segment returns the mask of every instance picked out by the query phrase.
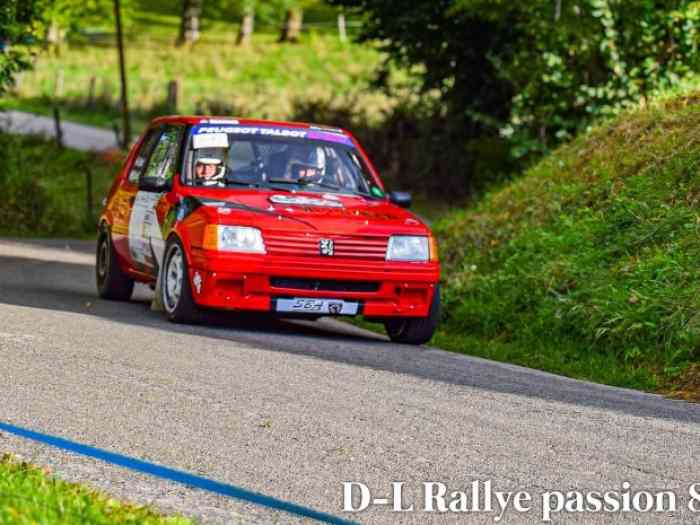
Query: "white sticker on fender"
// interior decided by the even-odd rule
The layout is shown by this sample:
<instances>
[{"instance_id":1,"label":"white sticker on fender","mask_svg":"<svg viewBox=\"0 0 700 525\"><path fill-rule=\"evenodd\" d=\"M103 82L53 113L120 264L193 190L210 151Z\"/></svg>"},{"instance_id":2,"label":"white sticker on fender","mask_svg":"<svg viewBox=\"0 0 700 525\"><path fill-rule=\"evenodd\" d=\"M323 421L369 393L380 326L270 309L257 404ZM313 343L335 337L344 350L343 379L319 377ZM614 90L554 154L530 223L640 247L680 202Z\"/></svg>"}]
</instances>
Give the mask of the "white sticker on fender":
<instances>
[{"instance_id":1,"label":"white sticker on fender","mask_svg":"<svg viewBox=\"0 0 700 525\"><path fill-rule=\"evenodd\" d=\"M202 282L202 278L200 273L199 272L195 272L193 279L193 283L197 294L201 293Z\"/></svg>"},{"instance_id":2,"label":"white sticker on fender","mask_svg":"<svg viewBox=\"0 0 700 525\"><path fill-rule=\"evenodd\" d=\"M164 242L156 212L156 205L163 194L139 191L135 197L131 212L129 224L129 248L131 256L134 261L151 267L156 266L161 267L164 249ZM157 261L153 260L152 254L155 254Z\"/></svg>"}]
</instances>

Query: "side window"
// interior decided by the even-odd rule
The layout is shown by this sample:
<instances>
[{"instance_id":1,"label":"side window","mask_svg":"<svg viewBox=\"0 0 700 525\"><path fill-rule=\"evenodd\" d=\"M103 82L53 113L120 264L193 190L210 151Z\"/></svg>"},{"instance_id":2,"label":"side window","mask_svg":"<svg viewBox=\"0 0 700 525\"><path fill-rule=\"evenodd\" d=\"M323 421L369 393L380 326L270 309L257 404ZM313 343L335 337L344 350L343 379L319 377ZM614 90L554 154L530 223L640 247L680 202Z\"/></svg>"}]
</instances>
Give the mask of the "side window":
<instances>
[{"instance_id":1,"label":"side window","mask_svg":"<svg viewBox=\"0 0 700 525\"><path fill-rule=\"evenodd\" d=\"M167 126L160 136L151 156L145 171L142 177L164 179L170 181L177 170L177 163L179 150L180 140L183 128L174 126Z\"/></svg>"},{"instance_id":2,"label":"side window","mask_svg":"<svg viewBox=\"0 0 700 525\"><path fill-rule=\"evenodd\" d=\"M129 183L137 184L152 150L160 136L161 128L157 128L149 130L147 136L143 142L139 151L132 165L128 178Z\"/></svg>"}]
</instances>

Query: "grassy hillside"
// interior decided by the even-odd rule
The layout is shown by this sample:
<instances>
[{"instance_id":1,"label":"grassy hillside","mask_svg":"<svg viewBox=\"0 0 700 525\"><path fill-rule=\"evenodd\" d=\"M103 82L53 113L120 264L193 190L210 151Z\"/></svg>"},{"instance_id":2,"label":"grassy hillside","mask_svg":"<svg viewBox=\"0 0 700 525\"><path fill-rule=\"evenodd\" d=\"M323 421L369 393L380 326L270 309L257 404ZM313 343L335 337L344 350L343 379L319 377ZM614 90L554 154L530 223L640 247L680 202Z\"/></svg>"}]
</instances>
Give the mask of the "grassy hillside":
<instances>
[{"instance_id":1,"label":"grassy hillside","mask_svg":"<svg viewBox=\"0 0 700 525\"><path fill-rule=\"evenodd\" d=\"M700 362L700 94L695 93L628 113L555 152L512 184L490 194L474 208L453 213L437 225L445 264L447 320L436 342L448 348L615 385L662 390L674 385L693 387L693 364Z\"/></svg>"}]
</instances>

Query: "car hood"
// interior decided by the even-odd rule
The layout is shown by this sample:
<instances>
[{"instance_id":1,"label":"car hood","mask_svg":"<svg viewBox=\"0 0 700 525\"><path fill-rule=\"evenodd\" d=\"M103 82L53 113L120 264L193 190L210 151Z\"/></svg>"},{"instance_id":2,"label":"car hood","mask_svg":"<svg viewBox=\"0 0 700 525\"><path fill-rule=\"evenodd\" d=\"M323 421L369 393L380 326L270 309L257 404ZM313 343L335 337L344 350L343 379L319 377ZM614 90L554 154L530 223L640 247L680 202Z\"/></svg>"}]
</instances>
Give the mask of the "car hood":
<instances>
[{"instance_id":1,"label":"car hood","mask_svg":"<svg viewBox=\"0 0 700 525\"><path fill-rule=\"evenodd\" d=\"M426 234L430 231L420 219L410 212L392 204L385 200L376 200L355 196L349 196L329 193L257 191L220 191L213 195L211 191L204 194L194 194L189 197L202 212L208 215L208 222L223 224L256 226L264 230L308 231L352 235Z\"/></svg>"}]
</instances>

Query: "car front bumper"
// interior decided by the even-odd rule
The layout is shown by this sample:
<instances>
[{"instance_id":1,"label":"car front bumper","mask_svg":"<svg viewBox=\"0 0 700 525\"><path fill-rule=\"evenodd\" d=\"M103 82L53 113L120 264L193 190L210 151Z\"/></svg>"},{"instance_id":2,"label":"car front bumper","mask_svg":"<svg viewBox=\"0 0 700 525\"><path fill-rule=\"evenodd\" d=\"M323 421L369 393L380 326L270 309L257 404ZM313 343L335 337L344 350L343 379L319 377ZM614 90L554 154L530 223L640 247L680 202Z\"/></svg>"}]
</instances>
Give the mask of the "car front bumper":
<instances>
[{"instance_id":1,"label":"car front bumper","mask_svg":"<svg viewBox=\"0 0 700 525\"><path fill-rule=\"evenodd\" d=\"M201 306L226 310L275 311L275 300L282 298L312 298L341 300L359 303L359 313L367 317L379 318L400 317L427 317L435 289L440 277L439 263L371 262L336 258L278 257L263 255L231 254L194 249L191 255L190 280L195 301Z\"/></svg>"}]
</instances>

